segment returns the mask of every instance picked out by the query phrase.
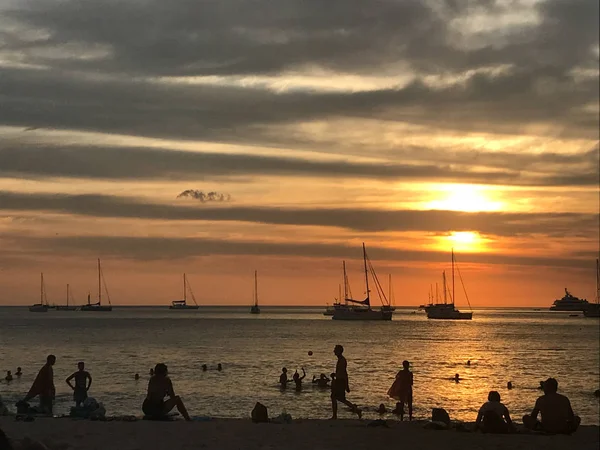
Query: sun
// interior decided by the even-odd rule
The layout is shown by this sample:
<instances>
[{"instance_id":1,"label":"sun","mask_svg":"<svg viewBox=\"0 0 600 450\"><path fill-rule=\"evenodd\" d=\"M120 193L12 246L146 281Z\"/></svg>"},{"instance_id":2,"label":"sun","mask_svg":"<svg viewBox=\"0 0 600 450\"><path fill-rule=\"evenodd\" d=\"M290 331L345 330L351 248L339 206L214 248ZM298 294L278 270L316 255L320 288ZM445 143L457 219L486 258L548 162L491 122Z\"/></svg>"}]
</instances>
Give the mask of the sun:
<instances>
[{"instance_id":1,"label":"sun","mask_svg":"<svg viewBox=\"0 0 600 450\"><path fill-rule=\"evenodd\" d=\"M446 210L468 212L474 212L497 211L502 209L502 203L495 201L490 198L490 189L486 187L482 186L466 184L447 184L435 189L442 194L442 198L430 201L426 205L426 209Z\"/></svg>"},{"instance_id":2,"label":"sun","mask_svg":"<svg viewBox=\"0 0 600 450\"><path fill-rule=\"evenodd\" d=\"M442 237L439 242L440 246L446 249L450 247L454 248L456 251L470 253L483 251L485 245L486 239L482 238L478 232L470 231L454 231L449 234Z\"/></svg>"}]
</instances>

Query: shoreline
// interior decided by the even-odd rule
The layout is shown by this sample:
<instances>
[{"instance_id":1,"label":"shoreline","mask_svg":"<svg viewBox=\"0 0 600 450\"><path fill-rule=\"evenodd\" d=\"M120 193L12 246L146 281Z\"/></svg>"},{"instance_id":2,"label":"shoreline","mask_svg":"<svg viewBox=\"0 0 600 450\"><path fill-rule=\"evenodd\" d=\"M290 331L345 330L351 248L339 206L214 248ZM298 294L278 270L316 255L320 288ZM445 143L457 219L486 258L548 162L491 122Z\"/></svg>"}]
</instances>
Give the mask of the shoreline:
<instances>
[{"instance_id":1,"label":"shoreline","mask_svg":"<svg viewBox=\"0 0 600 450\"><path fill-rule=\"evenodd\" d=\"M388 427L378 426L368 426L370 420L343 419L335 420L297 419L289 424L265 423L255 424L249 419L226 419L214 418L204 421L185 422L181 420L169 422L157 422L141 420L134 422L114 421L104 422L63 418L38 418L33 422L16 421L14 417L0 417L0 427L19 449L18 442L26 438L44 443L49 450L67 449L88 450L112 449L119 450L137 450L150 447L154 450L230 449L265 450L270 449L303 450L315 449L324 450L395 448L401 443L412 450L457 449L533 450L575 448L579 450L598 450L600 442L600 427L592 425L581 426L577 432L570 436L553 436L530 434L495 435L451 430L430 430L424 428L425 421L402 422L391 420L386 421Z\"/></svg>"}]
</instances>

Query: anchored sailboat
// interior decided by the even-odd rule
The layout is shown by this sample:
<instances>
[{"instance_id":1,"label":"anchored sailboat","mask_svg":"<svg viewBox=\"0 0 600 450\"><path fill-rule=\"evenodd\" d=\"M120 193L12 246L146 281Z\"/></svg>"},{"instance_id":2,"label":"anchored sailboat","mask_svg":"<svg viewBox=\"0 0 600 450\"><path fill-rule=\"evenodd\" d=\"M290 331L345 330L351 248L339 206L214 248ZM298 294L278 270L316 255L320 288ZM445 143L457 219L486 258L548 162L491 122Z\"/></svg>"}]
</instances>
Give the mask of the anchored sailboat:
<instances>
[{"instance_id":1,"label":"anchored sailboat","mask_svg":"<svg viewBox=\"0 0 600 450\"><path fill-rule=\"evenodd\" d=\"M61 311L74 311L77 309L76 306L70 305L69 306L70 294L69 284L67 284L66 287L66 305L57 305L56 304L55 309Z\"/></svg>"},{"instance_id":2,"label":"anchored sailboat","mask_svg":"<svg viewBox=\"0 0 600 450\"><path fill-rule=\"evenodd\" d=\"M357 300L347 297L347 291L348 283L344 265L344 283L345 289L344 304L339 303L334 305L334 313L332 317L333 320L391 320L393 313L383 291L376 274L367 255L365 246L363 242L363 257L366 291L366 298L363 300ZM375 310L371 308L370 300L369 277L369 273L373 278L376 290L383 304L382 310Z\"/></svg>"},{"instance_id":3,"label":"anchored sailboat","mask_svg":"<svg viewBox=\"0 0 600 450\"><path fill-rule=\"evenodd\" d=\"M254 279L255 283L254 284L254 296L253 294L254 299L254 303L251 307L250 312L252 314L260 314L260 309L258 305L258 298L257 277L257 272L255 269Z\"/></svg>"},{"instance_id":4,"label":"anchored sailboat","mask_svg":"<svg viewBox=\"0 0 600 450\"><path fill-rule=\"evenodd\" d=\"M595 303L590 303L584 311L584 317L600 317L600 268L599 261L597 258L596 263L596 299Z\"/></svg>"},{"instance_id":5,"label":"anchored sailboat","mask_svg":"<svg viewBox=\"0 0 600 450\"><path fill-rule=\"evenodd\" d=\"M197 303L194 295L190 285L186 278L186 274L184 272L183 277L183 300L179 300L173 301L169 309L176 310L195 310L199 309L199 305ZM194 305L187 304L187 293L188 289L189 289Z\"/></svg>"},{"instance_id":6,"label":"anchored sailboat","mask_svg":"<svg viewBox=\"0 0 600 450\"><path fill-rule=\"evenodd\" d=\"M100 259L98 258L97 262L98 272L98 302L94 303L91 303L90 294L88 294L88 303L80 307L80 311L97 312L105 312L112 311L112 306L110 300L110 298L102 272ZM106 295L109 305L102 305L102 284L106 292Z\"/></svg>"},{"instance_id":7,"label":"anchored sailboat","mask_svg":"<svg viewBox=\"0 0 600 450\"><path fill-rule=\"evenodd\" d=\"M382 305L381 310L384 311L395 311L395 304L393 287L392 282L392 276L390 273L388 276L388 301L389 303L385 305Z\"/></svg>"},{"instance_id":8,"label":"anchored sailboat","mask_svg":"<svg viewBox=\"0 0 600 450\"><path fill-rule=\"evenodd\" d=\"M49 308L48 302L47 300L44 282L44 278L43 273L41 273L40 292L40 303L36 303L30 306L29 309L30 312L47 312Z\"/></svg>"},{"instance_id":9,"label":"anchored sailboat","mask_svg":"<svg viewBox=\"0 0 600 450\"><path fill-rule=\"evenodd\" d=\"M461 312L455 308L455 261L454 252L452 248L452 283L451 302L448 304L447 297L449 293L446 281L445 270L442 274L443 278L443 291L444 303L439 303L437 288L437 283L436 286L436 304L431 299L429 305L422 305L421 308L425 310L429 319L448 320L471 320L473 313L471 312ZM464 285L459 271L460 280L464 291ZM465 294L468 303L468 300L465 289Z\"/></svg>"}]
</instances>

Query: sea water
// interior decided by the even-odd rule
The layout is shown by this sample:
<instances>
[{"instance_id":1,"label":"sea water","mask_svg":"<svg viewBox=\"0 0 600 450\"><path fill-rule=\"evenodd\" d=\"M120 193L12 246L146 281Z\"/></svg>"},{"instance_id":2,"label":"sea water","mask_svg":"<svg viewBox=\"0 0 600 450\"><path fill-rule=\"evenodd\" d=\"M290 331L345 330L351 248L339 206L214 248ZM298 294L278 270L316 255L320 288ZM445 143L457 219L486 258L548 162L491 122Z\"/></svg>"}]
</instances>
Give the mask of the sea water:
<instances>
[{"instance_id":1,"label":"sea water","mask_svg":"<svg viewBox=\"0 0 600 450\"><path fill-rule=\"evenodd\" d=\"M329 392L311 384L312 375L329 374L335 369L334 345L341 344L345 347L351 390L347 397L362 407L366 417L378 418L374 410L381 402L392 408L395 402L385 395L404 359L409 360L414 374L414 409L416 418L429 418L432 407L444 407L453 419L473 421L481 404L486 401L489 390L498 390L516 421L530 411L539 395L539 381L551 377L557 378L560 392L568 396L576 413L581 416L584 424L599 424L599 400L593 392L600 387L599 320L567 313L527 310L474 310L473 321L433 321L409 309L397 309L392 322L341 322L322 315L323 309L263 307L260 315L249 315L249 308L208 307L193 311L171 311L165 308L114 308L112 312L66 312L29 313L26 307L1 307L0 312L0 371L23 369L23 376L8 383L0 382L0 394L9 406L24 396L49 352L58 356L54 371L57 394L55 413L66 414L72 404L72 392L64 381L76 368L77 361L84 361L94 380L89 394L105 405L108 414L141 414L140 406L145 395L149 370L158 362L166 362L177 394L182 397L192 415L220 417L247 417L257 400L266 405L273 416L285 410L294 417L326 418L331 416ZM289 376L304 367L307 374L301 392L296 392L292 383L285 392L280 390L277 383L282 367L287 367ZM461 376L460 384L450 380L456 372ZM339 417L352 417L351 413L342 408ZM507 390L507 381L512 381L513 389ZM140 381L134 380L134 373L140 373ZM218 362L222 364L223 371L216 370ZM209 367L205 373L201 368L204 363Z\"/></svg>"}]
</instances>

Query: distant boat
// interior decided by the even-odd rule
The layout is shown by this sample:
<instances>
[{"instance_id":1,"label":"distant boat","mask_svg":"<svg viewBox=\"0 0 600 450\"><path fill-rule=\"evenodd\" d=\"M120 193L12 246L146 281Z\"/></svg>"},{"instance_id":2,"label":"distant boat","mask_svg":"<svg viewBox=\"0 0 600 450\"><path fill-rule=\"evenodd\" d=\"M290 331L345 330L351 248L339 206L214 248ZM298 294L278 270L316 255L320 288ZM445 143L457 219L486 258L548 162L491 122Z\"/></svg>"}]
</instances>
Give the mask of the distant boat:
<instances>
[{"instance_id":1,"label":"distant boat","mask_svg":"<svg viewBox=\"0 0 600 450\"><path fill-rule=\"evenodd\" d=\"M363 257L366 291L366 298L363 300L357 300L347 297L347 278L344 265L344 271L345 293L344 303L334 304L334 313L332 317L333 320L354 320L363 321L386 320L391 320L393 313L391 310L382 308L379 310L372 309L370 302L369 273L372 276L377 292L384 307L390 307L389 303L386 298L380 283L368 257L366 251L365 245L363 242Z\"/></svg>"},{"instance_id":2,"label":"distant boat","mask_svg":"<svg viewBox=\"0 0 600 450\"><path fill-rule=\"evenodd\" d=\"M584 311L584 317L592 317L596 318L600 317L600 268L599 261L597 258L596 263L596 302L594 303L588 304L587 308Z\"/></svg>"},{"instance_id":3,"label":"distant boat","mask_svg":"<svg viewBox=\"0 0 600 450\"><path fill-rule=\"evenodd\" d=\"M565 287L565 295L560 299L555 300L553 304L550 308L551 311L584 311L589 307L589 302L585 299L581 299L572 295Z\"/></svg>"},{"instance_id":4,"label":"distant boat","mask_svg":"<svg viewBox=\"0 0 600 450\"><path fill-rule=\"evenodd\" d=\"M390 273L388 276L388 298L389 304L385 305L384 304L381 308L382 311L390 311L394 312L396 310L395 305L394 295L392 283L392 277Z\"/></svg>"},{"instance_id":5,"label":"distant boat","mask_svg":"<svg viewBox=\"0 0 600 450\"><path fill-rule=\"evenodd\" d=\"M257 272L255 269L254 279L255 283L254 284L254 303L251 307L250 312L252 314L260 314L260 309L258 305L258 298L257 277Z\"/></svg>"},{"instance_id":6,"label":"distant boat","mask_svg":"<svg viewBox=\"0 0 600 450\"><path fill-rule=\"evenodd\" d=\"M97 260L98 274L98 302L94 303L91 303L90 294L88 294L88 303L80 307L80 311L93 312L107 312L112 311L112 306L110 301L110 297L106 288L106 284L102 272L100 259ZM102 305L102 283L104 280L104 287L106 291L106 294L109 305Z\"/></svg>"},{"instance_id":7,"label":"distant boat","mask_svg":"<svg viewBox=\"0 0 600 450\"><path fill-rule=\"evenodd\" d=\"M57 305L56 304L55 309L59 311L74 311L78 308L77 307L72 305L71 306L69 305L70 293L69 288L69 284L67 284L66 287L66 305Z\"/></svg>"},{"instance_id":8,"label":"distant boat","mask_svg":"<svg viewBox=\"0 0 600 450\"><path fill-rule=\"evenodd\" d=\"M334 314L336 305L340 305L340 300L342 296L341 291L341 285L342 284L338 285L338 297L333 299L335 300L333 305L326 304L326 308L324 312L323 313L324 316L333 316ZM345 268L345 261L344 263L343 262Z\"/></svg>"},{"instance_id":9,"label":"distant boat","mask_svg":"<svg viewBox=\"0 0 600 450\"><path fill-rule=\"evenodd\" d=\"M44 278L43 273L41 273L40 292L40 303L36 303L30 306L29 309L30 312L47 312L49 308L48 302L47 300L44 282Z\"/></svg>"},{"instance_id":10,"label":"distant boat","mask_svg":"<svg viewBox=\"0 0 600 450\"><path fill-rule=\"evenodd\" d=\"M452 285L451 302L447 303L448 290L446 280L445 272L442 273L443 279L443 289L444 303L439 303L437 296L437 283L436 286L436 303L433 303L432 296L430 296L430 304L420 307L426 311L428 319L441 320L471 320L473 313L471 312L461 312L455 308L455 261L454 252L452 249ZM461 278L461 285L462 283L462 276Z\"/></svg>"},{"instance_id":11,"label":"distant boat","mask_svg":"<svg viewBox=\"0 0 600 450\"><path fill-rule=\"evenodd\" d=\"M199 305L197 303L189 282L187 280L185 272L183 275L183 300L179 300L173 301L169 309L174 310L195 310L199 309ZM187 304L187 293L189 289L194 305Z\"/></svg>"}]
</instances>

